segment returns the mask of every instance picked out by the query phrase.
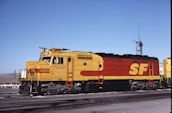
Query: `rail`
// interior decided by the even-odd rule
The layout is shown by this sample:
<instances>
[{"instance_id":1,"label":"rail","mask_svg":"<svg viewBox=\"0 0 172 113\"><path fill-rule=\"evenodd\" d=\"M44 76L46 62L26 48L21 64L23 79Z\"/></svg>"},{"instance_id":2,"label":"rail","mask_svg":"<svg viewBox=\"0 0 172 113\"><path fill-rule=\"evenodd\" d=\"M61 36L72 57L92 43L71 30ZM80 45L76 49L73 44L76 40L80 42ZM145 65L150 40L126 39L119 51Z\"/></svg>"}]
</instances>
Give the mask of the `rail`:
<instances>
[{"instance_id":1,"label":"rail","mask_svg":"<svg viewBox=\"0 0 172 113\"><path fill-rule=\"evenodd\" d=\"M39 108L45 108L58 107L56 108L71 106L84 105L98 103L114 102L117 103L129 101L134 101L136 98L141 101L142 100L150 99L169 98L171 97L171 91L169 90L152 90L148 91L142 91L124 92L113 92L95 93L84 94L66 95L47 96L43 98L39 97L28 97L24 99L22 98L18 99L1 99L0 104L0 112L5 112L16 113L17 110L17 113L23 112L21 111L23 110L29 110L27 109L33 110Z\"/></svg>"}]
</instances>

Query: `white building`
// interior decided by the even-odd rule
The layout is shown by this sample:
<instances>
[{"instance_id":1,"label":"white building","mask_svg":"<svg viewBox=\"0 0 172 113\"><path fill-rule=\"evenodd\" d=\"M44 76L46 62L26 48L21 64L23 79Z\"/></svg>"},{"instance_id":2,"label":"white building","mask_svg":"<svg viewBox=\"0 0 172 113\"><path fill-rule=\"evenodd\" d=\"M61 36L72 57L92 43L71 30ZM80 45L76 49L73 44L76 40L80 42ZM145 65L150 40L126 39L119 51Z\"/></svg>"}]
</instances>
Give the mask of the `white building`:
<instances>
[{"instance_id":1,"label":"white building","mask_svg":"<svg viewBox=\"0 0 172 113\"><path fill-rule=\"evenodd\" d=\"M19 88L20 84L19 79L17 78L0 78L0 88Z\"/></svg>"}]
</instances>

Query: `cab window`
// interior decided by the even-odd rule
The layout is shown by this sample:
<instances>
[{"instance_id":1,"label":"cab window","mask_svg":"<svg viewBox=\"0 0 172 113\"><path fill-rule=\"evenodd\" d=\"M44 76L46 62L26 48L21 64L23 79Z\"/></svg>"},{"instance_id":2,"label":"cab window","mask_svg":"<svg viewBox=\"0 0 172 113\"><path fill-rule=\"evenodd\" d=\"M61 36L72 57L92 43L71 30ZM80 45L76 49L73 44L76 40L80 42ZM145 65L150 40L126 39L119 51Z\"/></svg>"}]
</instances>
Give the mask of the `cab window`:
<instances>
[{"instance_id":1,"label":"cab window","mask_svg":"<svg viewBox=\"0 0 172 113\"><path fill-rule=\"evenodd\" d=\"M54 56L53 61L53 62L51 63L56 64L56 56L55 58Z\"/></svg>"},{"instance_id":2,"label":"cab window","mask_svg":"<svg viewBox=\"0 0 172 113\"><path fill-rule=\"evenodd\" d=\"M71 58L68 58L68 62L71 62Z\"/></svg>"},{"instance_id":3,"label":"cab window","mask_svg":"<svg viewBox=\"0 0 172 113\"><path fill-rule=\"evenodd\" d=\"M48 61L50 64L51 57L44 57L43 56L42 61Z\"/></svg>"},{"instance_id":4,"label":"cab window","mask_svg":"<svg viewBox=\"0 0 172 113\"><path fill-rule=\"evenodd\" d=\"M58 59L58 64L63 64L63 59L64 58L60 57Z\"/></svg>"}]
</instances>

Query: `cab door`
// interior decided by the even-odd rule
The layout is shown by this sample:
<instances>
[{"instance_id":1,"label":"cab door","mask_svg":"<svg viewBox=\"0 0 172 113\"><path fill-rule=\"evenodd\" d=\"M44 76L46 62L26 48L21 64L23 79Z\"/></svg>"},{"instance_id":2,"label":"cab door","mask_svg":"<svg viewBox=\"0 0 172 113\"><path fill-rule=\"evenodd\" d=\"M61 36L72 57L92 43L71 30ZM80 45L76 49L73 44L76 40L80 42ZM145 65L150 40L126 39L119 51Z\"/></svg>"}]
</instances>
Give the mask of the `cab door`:
<instances>
[{"instance_id":1,"label":"cab door","mask_svg":"<svg viewBox=\"0 0 172 113\"><path fill-rule=\"evenodd\" d=\"M58 63L57 58L58 57L54 56L52 62L52 73L53 75L57 75L58 73Z\"/></svg>"},{"instance_id":2,"label":"cab door","mask_svg":"<svg viewBox=\"0 0 172 113\"><path fill-rule=\"evenodd\" d=\"M65 61L65 57L61 56L54 56L52 62L52 73L54 77L55 80L60 81L66 81L66 65L64 61Z\"/></svg>"}]
</instances>

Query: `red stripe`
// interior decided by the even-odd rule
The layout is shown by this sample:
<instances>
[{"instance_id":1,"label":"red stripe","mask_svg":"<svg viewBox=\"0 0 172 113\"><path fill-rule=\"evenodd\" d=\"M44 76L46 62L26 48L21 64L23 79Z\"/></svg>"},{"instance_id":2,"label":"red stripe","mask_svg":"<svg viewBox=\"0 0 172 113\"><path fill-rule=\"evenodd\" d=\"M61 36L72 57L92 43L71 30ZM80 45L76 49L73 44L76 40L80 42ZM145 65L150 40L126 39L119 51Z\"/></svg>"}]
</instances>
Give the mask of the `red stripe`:
<instances>
[{"instance_id":1,"label":"red stripe","mask_svg":"<svg viewBox=\"0 0 172 113\"><path fill-rule=\"evenodd\" d=\"M103 71L81 71L81 75L88 76L96 76L104 74L103 73Z\"/></svg>"},{"instance_id":2,"label":"red stripe","mask_svg":"<svg viewBox=\"0 0 172 113\"><path fill-rule=\"evenodd\" d=\"M50 73L50 70L45 68L44 69L40 69L36 68L38 69L29 69L28 68L27 73L35 74L33 73Z\"/></svg>"}]
</instances>

